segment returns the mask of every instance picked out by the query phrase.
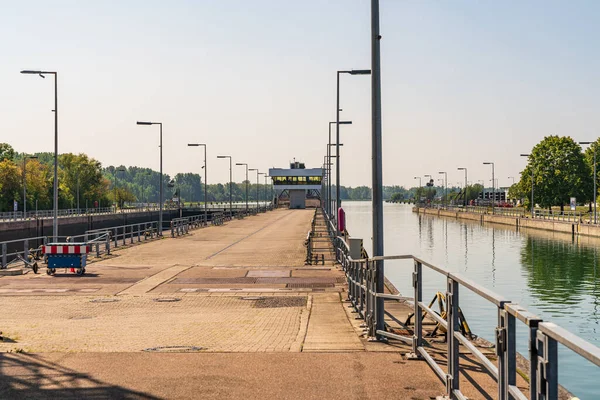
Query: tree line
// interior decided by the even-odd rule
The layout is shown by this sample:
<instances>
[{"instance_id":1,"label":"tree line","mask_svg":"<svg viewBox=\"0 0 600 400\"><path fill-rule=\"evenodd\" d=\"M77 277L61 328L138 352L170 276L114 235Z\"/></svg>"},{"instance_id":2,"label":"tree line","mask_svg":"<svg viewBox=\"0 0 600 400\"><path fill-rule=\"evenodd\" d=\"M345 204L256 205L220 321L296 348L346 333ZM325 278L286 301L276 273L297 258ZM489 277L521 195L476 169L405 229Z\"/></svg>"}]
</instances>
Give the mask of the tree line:
<instances>
[{"instance_id":1,"label":"tree line","mask_svg":"<svg viewBox=\"0 0 600 400\"><path fill-rule=\"evenodd\" d=\"M58 205L60 209L78 207L105 207L117 204L122 207L127 203L155 203L159 202L160 184L160 173L149 168L118 166L103 167L99 161L82 154L63 153L58 156L58 172L59 188ZM51 209L53 205L53 182L54 154L49 152L30 154L16 152L8 143L0 143L0 211L13 211L13 202L17 202L18 210L23 211L23 188L26 183L27 210L44 210ZM205 202L204 186L201 175L196 173L179 173L172 177L167 174L163 174L164 201L179 197L185 202ZM342 200L371 200L371 190L368 186L348 187L340 186L340 196ZM207 202L229 202L229 183L207 184ZM270 200L273 193L270 185L259 184L248 182L248 202L255 202L258 194L260 200ZM245 202L246 187L245 182L231 184L232 200L236 202ZM398 186L385 186L383 192L385 201L390 199L394 193L409 193L405 188ZM335 194L335 185L331 189Z\"/></svg>"}]
</instances>

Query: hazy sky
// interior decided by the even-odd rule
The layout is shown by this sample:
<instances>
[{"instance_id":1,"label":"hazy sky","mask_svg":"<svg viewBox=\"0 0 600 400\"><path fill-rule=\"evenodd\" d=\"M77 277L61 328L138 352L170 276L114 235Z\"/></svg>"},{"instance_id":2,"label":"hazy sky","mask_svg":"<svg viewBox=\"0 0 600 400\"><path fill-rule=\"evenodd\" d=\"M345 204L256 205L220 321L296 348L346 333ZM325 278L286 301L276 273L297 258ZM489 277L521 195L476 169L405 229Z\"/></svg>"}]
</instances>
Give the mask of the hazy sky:
<instances>
[{"instance_id":1,"label":"hazy sky","mask_svg":"<svg viewBox=\"0 0 600 400\"><path fill-rule=\"evenodd\" d=\"M368 0L83 1L0 1L0 115L3 125L0 140L11 143L19 152L53 151L53 80L18 74L21 69L59 70L59 152L84 152L104 163L144 166L159 170L158 127L135 126L136 119L164 122L164 172L200 172L202 150L185 146L189 142L207 142L209 182L228 180L228 160L216 160L218 154L232 155L235 162L247 162L254 168L284 167L295 157L311 167L321 166L326 149L328 122L335 119L335 79L337 69L370 68L370 17ZM490 168L481 162L494 160L500 185L509 184L508 176L516 176L525 164L519 153L526 152L546 134L570 135L577 140L593 140L600 134L600 1L421 1L381 0L384 184L414 185L413 176L449 171L449 185L465 179L458 166L467 166L470 180L490 179ZM343 75L341 81L342 117L354 121L352 126L342 126L342 185L370 185L370 77ZM234 166L234 180L241 181L246 171Z\"/></svg>"}]
</instances>

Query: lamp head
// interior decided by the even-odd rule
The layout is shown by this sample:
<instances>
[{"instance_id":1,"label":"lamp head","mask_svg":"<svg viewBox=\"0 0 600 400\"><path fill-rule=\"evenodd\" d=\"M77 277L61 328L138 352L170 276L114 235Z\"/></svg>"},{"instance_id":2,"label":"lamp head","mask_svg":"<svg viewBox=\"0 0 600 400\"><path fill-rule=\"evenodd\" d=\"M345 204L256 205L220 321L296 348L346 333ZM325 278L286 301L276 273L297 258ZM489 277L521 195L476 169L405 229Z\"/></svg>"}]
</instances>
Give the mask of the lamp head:
<instances>
[{"instance_id":1,"label":"lamp head","mask_svg":"<svg viewBox=\"0 0 600 400\"><path fill-rule=\"evenodd\" d=\"M349 73L352 75L369 75L371 74L371 70L351 70Z\"/></svg>"},{"instance_id":2,"label":"lamp head","mask_svg":"<svg viewBox=\"0 0 600 400\"><path fill-rule=\"evenodd\" d=\"M137 121L136 124L139 125L151 125L154 123L150 122L142 121Z\"/></svg>"}]
</instances>

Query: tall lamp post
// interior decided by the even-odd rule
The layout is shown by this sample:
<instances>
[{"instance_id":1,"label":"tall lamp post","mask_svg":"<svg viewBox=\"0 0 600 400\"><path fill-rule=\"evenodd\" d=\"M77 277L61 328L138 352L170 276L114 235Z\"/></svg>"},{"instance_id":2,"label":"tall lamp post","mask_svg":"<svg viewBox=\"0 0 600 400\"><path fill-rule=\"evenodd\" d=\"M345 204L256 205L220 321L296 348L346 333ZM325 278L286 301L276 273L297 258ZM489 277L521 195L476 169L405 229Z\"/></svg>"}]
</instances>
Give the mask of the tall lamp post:
<instances>
[{"instance_id":1,"label":"tall lamp post","mask_svg":"<svg viewBox=\"0 0 600 400\"><path fill-rule=\"evenodd\" d=\"M159 233L158 231L159 236L162 236L163 226L163 156L162 133L162 126L163 126L162 122L137 121L136 125L159 125L160 129L159 134L160 132L160 140L159 144L160 152L160 171L159 194Z\"/></svg>"},{"instance_id":2,"label":"tall lamp post","mask_svg":"<svg viewBox=\"0 0 600 400\"><path fill-rule=\"evenodd\" d=\"M532 162L531 169L531 181L532 186L531 195L531 217L534 218L534 210L535 206L534 199L534 167ZM520 156L525 157L529 157L532 155L528 154L520 154Z\"/></svg>"},{"instance_id":3,"label":"tall lamp post","mask_svg":"<svg viewBox=\"0 0 600 400\"><path fill-rule=\"evenodd\" d=\"M267 173L257 172L257 181L258 179L258 175L265 175L266 177ZM266 178L265 180L265 185L266 183ZM265 190L265 195L266 193L266 188ZM257 190L258 192L258 189Z\"/></svg>"},{"instance_id":4,"label":"tall lamp post","mask_svg":"<svg viewBox=\"0 0 600 400\"><path fill-rule=\"evenodd\" d=\"M208 223L207 202L207 156L206 151L207 153L207 148L206 144L194 143L190 143L192 144L188 144L188 146L193 147L197 147L201 146L204 147L204 166L201 168L204 169L204 219L206 224Z\"/></svg>"},{"instance_id":5,"label":"tall lamp post","mask_svg":"<svg viewBox=\"0 0 600 400\"><path fill-rule=\"evenodd\" d=\"M236 166L245 166L246 170L245 190L246 211L247 213L248 211L248 169L248 164L246 163L236 163Z\"/></svg>"},{"instance_id":6,"label":"tall lamp post","mask_svg":"<svg viewBox=\"0 0 600 400\"><path fill-rule=\"evenodd\" d=\"M256 197L257 207L257 212L258 214L259 206L259 175L260 173L258 169L249 169L249 171L256 171L257 175L257 193Z\"/></svg>"},{"instance_id":7,"label":"tall lamp post","mask_svg":"<svg viewBox=\"0 0 600 400\"><path fill-rule=\"evenodd\" d=\"M56 243L58 239L58 107L57 82L58 76L56 71L25 70L22 70L21 74L29 74L38 75L43 78L47 75L54 75L54 90L55 94L54 98L55 102L54 108L55 124L54 159L54 164L53 201L53 239Z\"/></svg>"},{"instance_id":8,"label":"tall lamp post","mask_svg":"<svg viewBox=\"0 0 600 400\"><path fill-rule=\"evenodd\" d=\"M39 157L35 156L24 156L23 163L23 218L26 218L26 201L27 203L26 195L27 191L25 190L27 189L26 182L26 163L28 159L36 159Z\"/></svg>"},{"instance_id":9,"label":"tall lamp post","mask_svg":"<svg viewBox=\"0 0 600 400\"><path fill-rule=\"evenodd\" d=\"M417 193L418 200L417 198L417 204L420 204L420 193L422 185L421 177L419 176L415 176L414 179L418 179L419 181L419 185Z\"/></svg>"},{"instance_id":10,"label":"tall lamp post","mask_svg":"<svg viewBox=\"0 0 600 400\"><path fill-rule=\"evenodd\" d=\"M443 172L438 172L439 174L443 174L445 175L444 184L444 196L445 200L444 203L447 207L447 172L441 171Z\"/></svg>"},{"instance_id":11,"label":"tall lamp post","mask_svg":"<svg viewBox=\"0 0 600 400\"><path fill-rule=\"evenodd\" d=\"M229 189L230 195L229 193L230 211L230 215L231 219L233 217L232 204L232 157L228 155L220 155L216 158L223 159L228 158L230 163L230 176Z\"/></svg>"},{"instance_id":12,"label":"tall lamp post","mask_svg":"<svg viewBox=\"0 0 600 400\"><path fill-rule=\"evenodd\" d=\"M593 191L594 189L592 200L594 204L594 224L598 223L597 222L597 189L596 184L597 186L596 155L596 148L597 146L593 143L595 142L591 142L587 141L589 142L579 142L579 144L584 145L593 145Z\"/></svg>"},{"instance_id":13,"label":"tall lamp post","mask_svg":"<svg viewBox=\"0 0 600 400\"><path fill-rule=\"evenodd\" d=\"M328 196L329 202L328 209L328 213L331 217L332 213L331 206L331 200L332 196L331 189L331 150L330 150L332 145L331 140L331 126L338 123L337 121L332 121L334 122L329 122L329 140L327 149L328 167ZM352 124L352 121L339 121L339 125L340 124Z\"/></svg>"},{"instance_id":14,"label":"tall lamp post","mask_svg":"<svg viewBox=\"0 0 600 400\"><path fill-rule=\"evenodd\" d=\"M336 103L336 212L341 207L340 190L340 171L339 148L340 137L339 136L340 114L340 74L361 75L370 75L372 71L368 70L348 70L346 71L337 71L337 80ZM336 222L337 235L341 234L338 227L337 229L338 224Z\"/></svg>"},{"instance_id":15,"label":"tall lamp post","mask_svg":"<svg viewBox=\"0 0 600 400\"><path fill-rule=\"evenodd\" d=\"M430 179L426 182L426 186L429 186L432 182L431 183L432 179L432 176L429 174L424 174L424 178L425 177Z\"/></svg>"},{"instance_id":16,"label":"tall lamp post","mask_svg":"<svg viewBox=\"0 0 600 400\"><path fill-rule=\"evenodd\" d=\"M492 213L493 215L495 212L494 208L495 206L495 170L494 172L495 167L494 162L483 162L484 165L491 165L492 167Z\"/></svg>"},{"instance_id":17,"label":"tall lamp post","mask_svg":"<svg viewBox=\"0 0 600 400\"><path fill-rule=\"evenodd\" d=\"M464 195L464 204L466 210L467 204L467 190L468 186L467 177L467 168L465 167L459 167L458 170L464 170L465 174L465 178Z\"/></svg>"},{"instance_id":18,"label":"tall lamp post","mask_svg":"<svg viewBox=\"0 0 600 400\"><path fill-rule=\"evenodd\" d=\"M379 0L371 0L371 30L370 34L371 46L371 67L372 71L371 82L371 112L372 130L371 134L372 166L372 244L373 257L384 256L383 203L382 158L382 125L381 92L380 49L380 42L381 38L379 26ZM376 328L374 333L385 330L384 298L376 298ZM378 293L384 292L384 261L375 261L376 277L376 289ZM377 339L384 339L379 335Z\"/></svg>"}]
</instances>

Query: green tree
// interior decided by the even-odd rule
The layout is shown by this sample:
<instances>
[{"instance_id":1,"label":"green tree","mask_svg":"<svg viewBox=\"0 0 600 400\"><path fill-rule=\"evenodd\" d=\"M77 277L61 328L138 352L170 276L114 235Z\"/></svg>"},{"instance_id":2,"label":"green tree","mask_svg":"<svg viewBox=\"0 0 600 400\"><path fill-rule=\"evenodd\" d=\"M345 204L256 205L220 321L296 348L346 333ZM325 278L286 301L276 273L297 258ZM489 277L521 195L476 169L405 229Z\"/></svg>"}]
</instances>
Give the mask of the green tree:
<instances>
[{"instance_id":1,"label":"green tree","mask_svg":"<svg viewBox=\"0 0 600 400\"><path fill-rule=\"evenodd\" d=\"M391 201L394 202L400 202L404 201L404 195L403 193L397 192L398 193L394 193L391 197Z\"/></svg>"},{"instance_id":2,"label":"green tree","mask_svg":"<svg viewBox=\"0 0 600 400\"><path fill-rule=\"evenodd\" d=\"M534 202L545 208L550 208L557 205L561 207L561 211L565 210L564 205L569 203L570 196L583 200L590 200L590 167L585 161L580 146L569 137L547 136L532 149L528 164L521 174L519 185L521 190L527 194L526 204L530 207L528 200L531 196L531 173L533 168Z\"/></svg>"},{"instance_id":3,"label":"green tree","mask_svg":"<svg viewBox=\"0 0 600 400\"><path fill-rule=\"evenodd\" d=\"M13 160L15 155L15 152L12 146L6 143L0 143L0 161L9 160Z\"/></svg>"},{"instance_id":4,"label":"green tree","mask_svg":"<svg viewBox=\"0 0 600 400\"><path fill-rule=\"evenodd\" d=\"M13 201L21 198L20 194L21 184L21 174L19 169L14 162L8 159L0 160L0 210L5 211L13 211Z\"/></svg>"}]
</instances>

